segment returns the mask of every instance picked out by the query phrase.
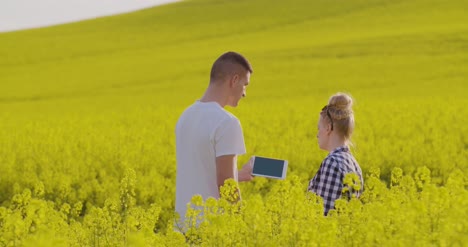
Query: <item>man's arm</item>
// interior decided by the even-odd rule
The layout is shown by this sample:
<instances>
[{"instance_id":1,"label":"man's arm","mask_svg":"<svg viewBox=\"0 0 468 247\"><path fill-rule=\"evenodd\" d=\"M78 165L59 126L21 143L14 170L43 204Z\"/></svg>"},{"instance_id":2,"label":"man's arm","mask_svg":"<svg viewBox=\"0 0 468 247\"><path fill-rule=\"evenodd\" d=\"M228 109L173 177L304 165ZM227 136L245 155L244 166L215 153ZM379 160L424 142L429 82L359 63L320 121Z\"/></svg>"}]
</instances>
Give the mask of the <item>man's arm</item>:
<instances>
[{"instance_id":1,"label":"man's arm","mask_svg":"<svg viewBox=\"0 0 468 247\"><path fill-rule=\"evenodd\" d=\"M217 181L218 189L222 186L224 185L224 181L230 178L231 178L235 179L235 175L236 159L237 161L236 155L224 155L222 156L216 157L216 165Z\"/></svg>"},{"instance_id":2,"label":"man's arm","mask_svg":"<svg viewBox=\"0 0 468 247\"><path fill-rule=\"evenodd\" d=\"M237 160L237 156L235 155L225 155L217 157L216 158L216 168L217 180L218 190L220 193L220 187L224 185L225 180L230 179L230 178L235 179L236 166ZM236 198L240 198L240 193L237 189L238 197Z\"/></svg>"}]
</instances>

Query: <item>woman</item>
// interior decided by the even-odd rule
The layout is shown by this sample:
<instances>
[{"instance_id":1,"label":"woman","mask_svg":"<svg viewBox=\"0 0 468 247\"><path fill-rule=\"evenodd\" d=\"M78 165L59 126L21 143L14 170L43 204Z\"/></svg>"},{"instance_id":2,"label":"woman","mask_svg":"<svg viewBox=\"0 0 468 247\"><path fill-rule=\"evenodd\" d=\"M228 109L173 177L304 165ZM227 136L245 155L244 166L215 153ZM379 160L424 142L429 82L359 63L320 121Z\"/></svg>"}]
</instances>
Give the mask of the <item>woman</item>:
<instances>
[{"instance_id":1,"label":"woman","mask_svg":"<svg viewBox=\"0 0 468 247\"><path fill-rule=\"evenodd\" d=\"M317 135L319 147L330 152L323 161L318 171L309 184L308 190L315 193L323 198L324 204L324 214L327 215L329 210L334 208L335 200L341 197L344 187L343 180L346 174L351 173L355 173L359 177L358 182L360 185L358 190L352 190L357 186L347 187L348 197L352 194L359 197L362 192L364 183L360 166L350 152L349 148L351 136L354 129L354 117L352 109L353 100L349 95L342 93L337 93L331 97L328 104L321 110L318 126L318 133Z\"/></svg>"}]
</instances>

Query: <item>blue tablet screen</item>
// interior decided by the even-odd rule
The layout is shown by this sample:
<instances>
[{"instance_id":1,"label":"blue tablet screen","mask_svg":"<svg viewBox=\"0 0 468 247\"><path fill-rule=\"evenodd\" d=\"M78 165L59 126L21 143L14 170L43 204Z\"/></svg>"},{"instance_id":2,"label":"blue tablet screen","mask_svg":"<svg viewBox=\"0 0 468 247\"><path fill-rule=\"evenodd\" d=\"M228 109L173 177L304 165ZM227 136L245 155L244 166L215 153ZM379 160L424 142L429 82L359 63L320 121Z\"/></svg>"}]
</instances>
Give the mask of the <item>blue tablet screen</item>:
<instances>
[{"instance_id":1,"label":"blue tablet screen","mask_svg":"<svg viewBox=\"0 0 468 247\"><path fill-rule=\"evenodd\" d=\"M282 177L283 173L284 161L282 160L273 159L260 157L256 156L255 159L253 169L253 173L256 174L261 174L269 176L278 177Z\"/></svg>"}]
</instances>

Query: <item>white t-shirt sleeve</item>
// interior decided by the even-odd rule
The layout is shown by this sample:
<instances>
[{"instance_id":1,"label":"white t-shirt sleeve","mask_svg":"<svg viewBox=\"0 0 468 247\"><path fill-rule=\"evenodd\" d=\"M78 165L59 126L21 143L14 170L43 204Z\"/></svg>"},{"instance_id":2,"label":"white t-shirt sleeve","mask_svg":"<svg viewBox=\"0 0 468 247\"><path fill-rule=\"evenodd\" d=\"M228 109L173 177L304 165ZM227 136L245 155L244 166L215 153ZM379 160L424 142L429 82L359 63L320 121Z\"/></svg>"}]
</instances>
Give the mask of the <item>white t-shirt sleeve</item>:
<instances>
[{"instance_id":1,"label":"white t-shirt sleeve","mask_svg":"<svg viewBox=\"0 0 468 247\"><path fill-rule=\"evenodd\" d=\"M221 123L216 130L214 134L214 140L215 156L217 157L225 155L241 155L246 153L246 151L242 129L239 120L235 118L229 118Z\"/></svg>"}]
</instances>

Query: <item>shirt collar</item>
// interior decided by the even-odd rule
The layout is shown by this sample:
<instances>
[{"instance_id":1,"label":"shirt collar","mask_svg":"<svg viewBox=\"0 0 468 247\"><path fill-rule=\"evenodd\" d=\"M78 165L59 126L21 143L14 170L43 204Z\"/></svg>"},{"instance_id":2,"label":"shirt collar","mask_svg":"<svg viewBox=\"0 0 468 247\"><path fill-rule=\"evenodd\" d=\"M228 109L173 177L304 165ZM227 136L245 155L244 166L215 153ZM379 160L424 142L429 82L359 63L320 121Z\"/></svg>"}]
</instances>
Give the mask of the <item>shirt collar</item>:
<instances>
[{"instance_id":1,"label":"shirt collar","mask_svg":"<svg viewBox=\"0 0 468 247\"><path fill-rule=\"evenodd\" d=\"M345 145L335 148L331 153L330 151L330 155L335 153L344 152L349 152L349 147L346 145Z\"/></svg>"}]
</instances>

